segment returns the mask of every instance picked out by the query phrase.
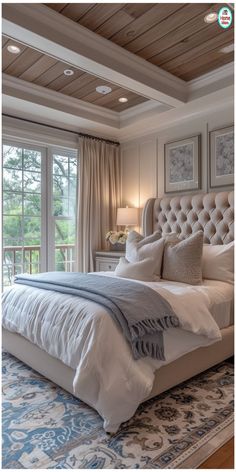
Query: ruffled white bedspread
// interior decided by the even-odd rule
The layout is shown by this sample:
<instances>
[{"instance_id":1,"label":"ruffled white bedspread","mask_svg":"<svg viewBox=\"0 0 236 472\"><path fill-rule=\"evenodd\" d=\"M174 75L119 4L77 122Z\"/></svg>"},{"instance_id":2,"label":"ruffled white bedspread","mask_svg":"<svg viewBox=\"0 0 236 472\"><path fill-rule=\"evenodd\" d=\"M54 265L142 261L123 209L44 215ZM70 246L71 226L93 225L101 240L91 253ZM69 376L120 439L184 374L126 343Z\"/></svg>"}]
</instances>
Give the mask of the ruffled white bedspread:
<instances>
[{"instance_id":1,"label":"ruffled white bedspread","mask_svg":"<svg viewBox=\"0 0 236 472\"><path fill-rule=\"evenodd\" d=\"M160 361L149 358L144 358L137 361L133 359L129 345L116 324L103 307L84 299L73 296L20 285L16 285L6 290L3 296L3 326L9 330L20 334L53 356L59 359L76 371L73 385L75 394L88 404L95 408L104 419L104 427L107 431L115 432L121 423L129 419L134 413L139 405L149 394L152 388L155 370L185 354L201 346L208 345L221 339L220 331L209 310L212 302L208 286L195 286L165 281L160 282L146 282L145 284L157 291L171 304L181 323L181 329L172 328L164 333L166 361ZM112 273L101 273L110 277ZM139 282L141 291L143 282Z\"/></svg>"}]
</instances>

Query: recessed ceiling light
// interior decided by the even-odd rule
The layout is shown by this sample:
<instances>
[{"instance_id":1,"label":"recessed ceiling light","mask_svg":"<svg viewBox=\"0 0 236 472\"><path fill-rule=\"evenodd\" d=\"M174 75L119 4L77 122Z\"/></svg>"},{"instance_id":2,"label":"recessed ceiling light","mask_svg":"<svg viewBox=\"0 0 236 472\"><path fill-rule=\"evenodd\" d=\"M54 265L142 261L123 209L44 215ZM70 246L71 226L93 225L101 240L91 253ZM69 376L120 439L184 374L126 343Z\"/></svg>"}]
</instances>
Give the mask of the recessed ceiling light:
<instances>
[{"instance_id":1,"label":"recessed ceiling light","mask_svg":"<svg viewBox=\"0 0 236 472\"><path fill-rule=\"evenodd\" d=\"M212 12L210 13L206 15L205 15L204 19L205 23L210 24L216 22L218 18L218 16L216 12Z\"/></svg>"},{"instance_id":2,"label":"recessed ceiling light","mask_svg":"<svg viewBox=\"0 0 236 472\"><path fill-rule=\"evenodd\" d=\"M128 102L128 99L126 97L122 97L118 99L120 101L118 102L124 103Z\"/></svg>"},{"instance_id":3,"label":"recessed ceiling light","mask_svg":"<svg viewBox=\"0 0 236 472\"><path fill-rule=\"evenodd\" d=\"M108 86L103 85L101 86L96 87L96 91L101 94L105 95L110 93L112 90L112 88Z\"/></svg>"},{"instance_id":4,"label":"recessed ceiling light","mask_svg":"<svg viewBox=\"0 0 236 472\"><path fill-rule=\"evenodd\" d=\"M7 49L10 53L14 54L18 54L22 51L21 50L18 46L11 44L7 46Z\"/></svg>"},{"instance_id":5,"label":"recessed ceiling light","mask_svg":"<svg viewBox=\"0 0 236 472\"><path fill-rule=\"evenodd\" d=\"M74 73L74 71L70 69L65 69L64 71L64 75L68 76L72 76Z\"/></svg>"},{"instance_id":6,"label":"recessed ceiling light","mask_svg":"<svg viewBox=\"0 0 236 472\"><path fill-rule=\"evenodd\" d=\"M231 44L220 49L221 54L222 53L225 53L226 54L234 51L234 43Z\"/></svg>"}]
</instances>

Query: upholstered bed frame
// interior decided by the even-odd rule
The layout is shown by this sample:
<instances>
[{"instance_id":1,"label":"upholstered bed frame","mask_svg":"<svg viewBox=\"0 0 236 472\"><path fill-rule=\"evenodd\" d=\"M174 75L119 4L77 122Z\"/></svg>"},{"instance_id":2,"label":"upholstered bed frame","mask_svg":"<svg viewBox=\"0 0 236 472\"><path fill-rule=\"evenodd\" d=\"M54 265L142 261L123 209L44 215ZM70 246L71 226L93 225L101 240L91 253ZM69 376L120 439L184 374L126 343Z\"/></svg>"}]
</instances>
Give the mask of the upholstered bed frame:
<instances>
[{"instance_id":1,"label":"upholstered bed frame","mask_svg":"<svg viewBox=\"0 0 236 472\"><path fill-rule=\"evenodd\" d=\"M193 233L200 230L204 231L204 243L215 244L226 244L234 240L234 192L226 192L201 194L182 196L158 198L149 199L146 204L143 213L143 229L145 236L152 234L155 231L160 231L166 233L173 231L178 233L181 237L185 238L189 236Z\"/></svg>"},{"instance_id":2,"label":"upholstered bed frame","mask_svg":"<svg viewBox=\"0 0 236 472\"><path fill-rule=\"evenodd\" d=\"M143 231L145 235L152 234L156 229L165 232L175 231L185 238L200 229L203 229L205 242L211 244L226 244L234 239L234 215L233 211L234 203L233 192L220 192L222 193L199 194L192 196L156 198L148 200L143 212ZM222 340L210 346L197 349L158 370L155 379L152 391L148 399L184 381L218 363L232 356L234 346L233 325L221 330ZM75 373L71 368L49 355L20 335L3 329L3 347L18 358L68 391L73 393L73 380Z\"/></svg>"}]
</instances>

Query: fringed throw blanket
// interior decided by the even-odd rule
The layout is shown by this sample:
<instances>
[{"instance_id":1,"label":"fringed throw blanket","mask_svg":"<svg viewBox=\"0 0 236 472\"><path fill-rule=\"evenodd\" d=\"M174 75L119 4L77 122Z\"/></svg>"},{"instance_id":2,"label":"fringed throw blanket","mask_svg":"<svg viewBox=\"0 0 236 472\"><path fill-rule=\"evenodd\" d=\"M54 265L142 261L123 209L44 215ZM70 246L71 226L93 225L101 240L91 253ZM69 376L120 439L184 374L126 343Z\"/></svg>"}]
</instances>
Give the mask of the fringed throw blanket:
<instances>
[{"instance_id":1,"label":"fringed throw blanket","mask_svg":"<svg viewBox=\"0 0 236 472\"><path fill-rule=\"evenodd\" d=\"M118 324L131 347L135 359L148 356L161 360L165 360L163 336L163 331L171 327L179 327L179 321L170 304L158 293L146 286L138 283L117 278L99 275L79 273L50 272L34 275L23 274L15 276L15 283L26 285L48 290L56 291L61 293L75 295L97 303L105 307L107 311Z\"/></svg>"}]
</instances>

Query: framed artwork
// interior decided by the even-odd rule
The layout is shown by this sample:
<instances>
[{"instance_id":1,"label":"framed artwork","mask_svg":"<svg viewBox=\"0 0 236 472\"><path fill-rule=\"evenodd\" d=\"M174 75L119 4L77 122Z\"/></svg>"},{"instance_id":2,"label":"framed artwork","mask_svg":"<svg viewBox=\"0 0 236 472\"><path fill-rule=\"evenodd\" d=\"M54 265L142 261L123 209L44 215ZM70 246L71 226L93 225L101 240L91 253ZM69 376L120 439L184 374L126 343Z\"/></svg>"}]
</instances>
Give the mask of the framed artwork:
<instances>
[{"instance_id":1,"label":"framed artwork","mask_svg":"<svg viewBox=\"0 0 236 472\"><path fill-rule=\"evenodd\" d=\"M179 192L189 190L195 190L200 188L200 154L201 136L199 135L165 144L164 154L165 168L165 193Z\"/></svg>"},{"instance_id":2,"label":"framed artwork","mask_svg":"<svg viewBox=\"0 0 236 472\"><path fill-rule=\"evenodd\" d=\"M234 181L234 129L233 125L231 126L211 131L209 134L210 156L210 188L233 185Z\"/></svg>"}]
</instances>

